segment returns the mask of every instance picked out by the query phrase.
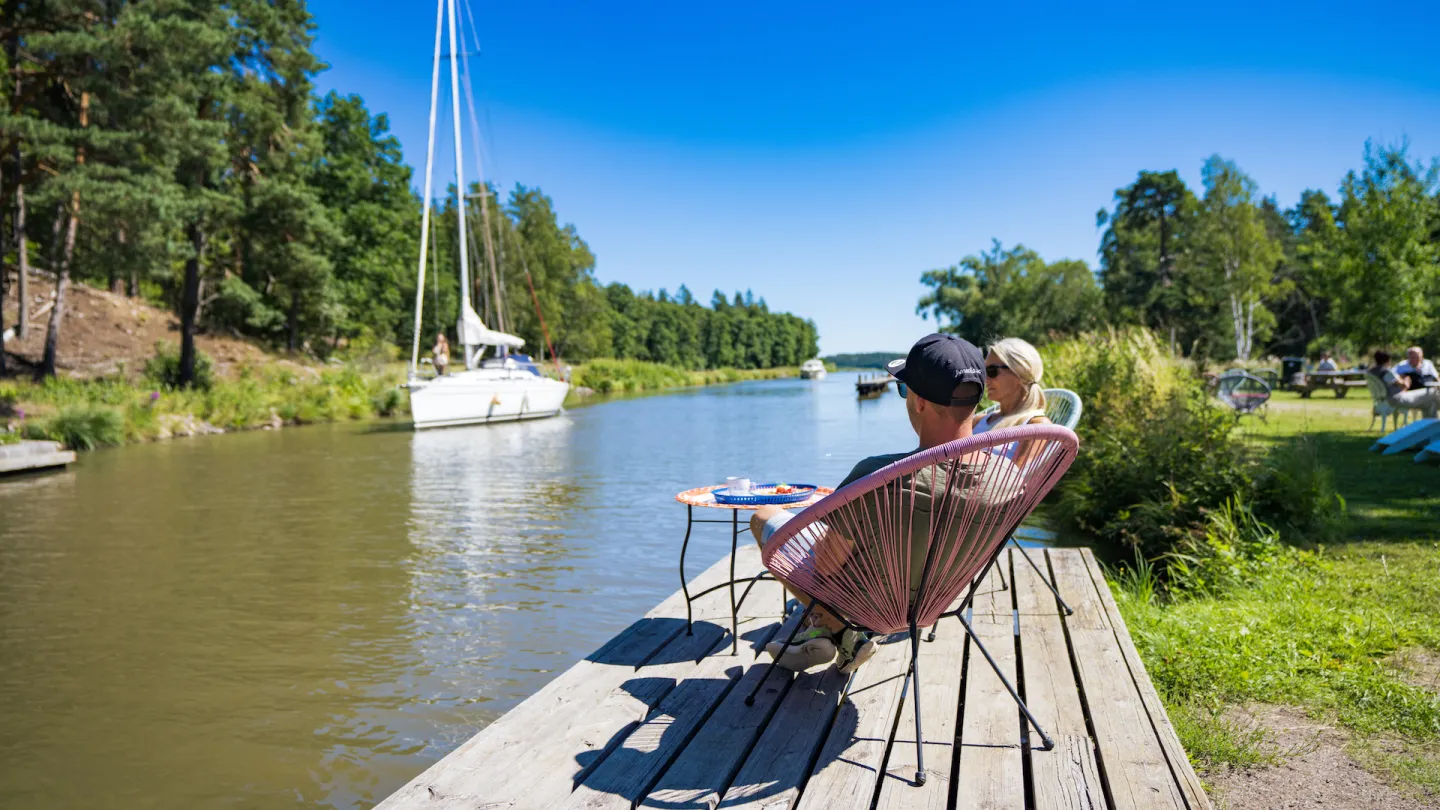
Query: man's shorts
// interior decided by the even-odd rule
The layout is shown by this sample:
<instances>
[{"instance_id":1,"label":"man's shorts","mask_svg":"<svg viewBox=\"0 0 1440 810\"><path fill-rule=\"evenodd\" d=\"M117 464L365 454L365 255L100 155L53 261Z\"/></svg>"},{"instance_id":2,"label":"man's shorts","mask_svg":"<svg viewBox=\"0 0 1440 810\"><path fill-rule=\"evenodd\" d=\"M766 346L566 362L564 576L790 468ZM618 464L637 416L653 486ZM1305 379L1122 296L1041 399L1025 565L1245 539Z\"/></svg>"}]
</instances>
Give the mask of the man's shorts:
<instances>
[{"instance_id":1,"label":"man's shorts","mask_svg":"<svg viewBox=\"0 0 1440 810\"><path fill-rule=\"evenodd\" d=\"M768 519L763 526L761 534L761 545L766 544L777 530L795 516L792 512L780 511Z\"/></svg>"}]
</instances>

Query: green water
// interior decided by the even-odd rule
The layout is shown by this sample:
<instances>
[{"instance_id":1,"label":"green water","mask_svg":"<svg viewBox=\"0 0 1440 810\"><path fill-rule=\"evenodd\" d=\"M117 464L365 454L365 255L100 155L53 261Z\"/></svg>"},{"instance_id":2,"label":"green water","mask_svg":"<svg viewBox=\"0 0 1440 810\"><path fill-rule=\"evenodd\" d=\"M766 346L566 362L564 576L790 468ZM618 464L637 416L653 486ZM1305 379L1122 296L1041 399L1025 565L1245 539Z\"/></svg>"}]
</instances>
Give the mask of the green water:
<instances>
[{"instance_id":1,"label":"green water","mask_svg":"<svg viewBox=\"0 0 1440 810\"><path fill-rule=\"evenodd\" d=\"M314 427L183 440L87 454L66 473L0 480L0 808L140 808L369 807L679 588L675 562L685 522L674 492L734 475L834 485L864 455L914 446L898 397L856 403L851 379L838 375L820 383L794 380L748 383L593 405L544 422L412 433L400 426ZM692 539L692 574L729 551L725 527Z\"/></svg>"}]
</instances>

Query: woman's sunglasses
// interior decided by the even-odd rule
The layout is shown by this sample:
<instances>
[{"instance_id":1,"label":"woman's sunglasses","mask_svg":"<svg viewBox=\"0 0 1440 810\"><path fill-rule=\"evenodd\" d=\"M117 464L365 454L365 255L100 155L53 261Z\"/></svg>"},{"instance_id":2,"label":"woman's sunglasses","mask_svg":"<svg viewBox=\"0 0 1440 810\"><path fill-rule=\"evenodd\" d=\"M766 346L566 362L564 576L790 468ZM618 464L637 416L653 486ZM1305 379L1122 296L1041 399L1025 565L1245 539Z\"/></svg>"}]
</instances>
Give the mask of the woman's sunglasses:
<instances>
[{"instance_id":1,"label":"woman's sunglasses","mask_svg":"<svg viewBox=\"0 0 1440 810\"><path fill-rule=\"evenodd\" d=\"M985 366L986 373L988 377L993 378L997 377L1002 370L1009 370L1009 367L1005 365L994 364ZM897 393L902 399L907 398L908 393L907 384L897 381Z\"/></svg>"}]
</instances>

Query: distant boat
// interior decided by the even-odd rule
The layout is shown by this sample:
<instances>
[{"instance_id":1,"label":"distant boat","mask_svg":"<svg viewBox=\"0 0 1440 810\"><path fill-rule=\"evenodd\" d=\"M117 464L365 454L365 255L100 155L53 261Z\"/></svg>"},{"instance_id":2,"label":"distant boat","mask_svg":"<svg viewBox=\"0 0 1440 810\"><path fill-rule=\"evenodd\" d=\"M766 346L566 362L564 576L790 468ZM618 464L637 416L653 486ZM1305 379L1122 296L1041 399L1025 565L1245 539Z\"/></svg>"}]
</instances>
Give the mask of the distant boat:
<instances>
[{"instance_id":1,"label":"distant boat","mask_svg":"<svg viewBox=\"0 0 1440 810\"><path fill-rule=\"evenodd\" d=\"M529 356L514 352L525 344L521 337L490 329L472 308L466 208L473 195L461 194L461 211L458 221L458 249L461 302L457 336L463 352L465 370L426 378L419 375L419 355L426 266L431 231L430 224L438 93L440 86L441 35L447 4L450 10L449 43L455 157L456 189L466 190L462 156L460 79L465 78L465 99L472 104L471 122L478 145L478 135L467 73L462 74L456 57L464 50L456 40L455 0L438 3L429 124L429 138L425 174L418 282L416 293L414 345L408 383L413 421L415 429L541 418L559 414L569 388L568 382L543 376ZM501 294L488 227L480 228L491 262L491 297ZM494 348L495 356L484 358L486 348ZM480 194L483 218L486 214L484 196ZM503 330L503 313L496 316Z\"/></svg>"},{"instance_id":2,"label":"distant boat","mask_svg":"<svg viewBox=\"0 0 1440 810\"><path fill-rule=\"evenodd\" d=\"M799 371L801 378L806 379L822 380L828 375L823 362L817 358L812 358L801 365Z\"/></svg>"}]
</instances>

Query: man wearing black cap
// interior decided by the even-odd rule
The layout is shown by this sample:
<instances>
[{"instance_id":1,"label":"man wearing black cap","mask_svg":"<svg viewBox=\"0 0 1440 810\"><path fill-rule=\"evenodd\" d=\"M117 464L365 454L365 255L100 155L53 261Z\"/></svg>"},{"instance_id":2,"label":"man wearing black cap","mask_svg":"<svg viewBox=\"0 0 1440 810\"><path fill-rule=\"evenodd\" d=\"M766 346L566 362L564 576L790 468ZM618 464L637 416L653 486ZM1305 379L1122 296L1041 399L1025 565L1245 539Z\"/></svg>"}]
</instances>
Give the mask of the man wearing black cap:
<instances>
[{"instance_id":1,"label":"man wearing black cap","mask_svg":"<svg viewBox=\"0 0 1440 810\"><path fill-rule=\"evenodd\" d=\"M982 394L985 371L983 354L971 343L954 335L931 334L916 342L905 359L892 361L886 368L897 380L899 392L905 399L910 422L919 439L919 446L911 451L871 456L859 461L841 483L842 487L915 453L971 436L971 418ZM841 621L818 606L811 613L811 628L801 631L789 647L776 640L765 647L784 667L798 672L837 658L840 673L851 673L874 654L877 645L868 636L846 628ZM761 545L793 515L777 507L762 507L752 514L751 529ZM843 565L855 543L840 536L845 547L825 549L831 565ZM917 561L922 568L928 541L912 544L912 582L918 582ZM927 496L933 481L917 480L917 488ZM803 602L808 601L806 594L793 594ZM929 497L922 502L928 508Z\"/></svg>"}]
</instances>

